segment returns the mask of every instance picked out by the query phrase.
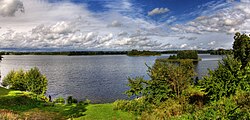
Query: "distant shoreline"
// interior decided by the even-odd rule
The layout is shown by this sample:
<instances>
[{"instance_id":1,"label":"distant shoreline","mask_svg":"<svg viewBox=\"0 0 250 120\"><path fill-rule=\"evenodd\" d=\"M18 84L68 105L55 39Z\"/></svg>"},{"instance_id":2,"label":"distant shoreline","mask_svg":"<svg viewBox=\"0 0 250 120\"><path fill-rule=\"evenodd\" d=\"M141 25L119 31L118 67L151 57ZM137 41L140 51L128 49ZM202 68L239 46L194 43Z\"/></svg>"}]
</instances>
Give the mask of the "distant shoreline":
<instances>
[{"instance_id":1,"label":"distant shoreline","mask_svg":"<svg viewBox=\"0 0 250 120\"><path fill-rule=\"evenodd\" d=\"M72 56L76 56L93 55L128 55L129 51L66 51L50 52L16 52L2 51L1 53L0 51L0 55L59 55ZM184 50L172 50L170 51L149 51L152 52L157 52L161 54L177 54L177 52L182 51ZM198 54L206 54L217 55L213 53L218 50L197 50ZM150 56L152 55L147 55ZM137 56L136 54L135 56ZM139 54L138 56L140 56Z\"/></svg>"}]
</instances>

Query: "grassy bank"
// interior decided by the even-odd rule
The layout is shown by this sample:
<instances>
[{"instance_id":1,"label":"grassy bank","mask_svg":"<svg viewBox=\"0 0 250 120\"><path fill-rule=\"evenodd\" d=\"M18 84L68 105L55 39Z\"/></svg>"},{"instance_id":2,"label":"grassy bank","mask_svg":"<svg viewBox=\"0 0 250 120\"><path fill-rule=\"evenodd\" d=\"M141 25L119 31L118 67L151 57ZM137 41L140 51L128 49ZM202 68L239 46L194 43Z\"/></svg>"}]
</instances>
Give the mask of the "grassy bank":
<instances>
[{"instance_id":1,"label":"grassy bank","mask_svg":"<svg viewBox=\"0 0 250 120\"><path fill-rule=\"evenodd\" d=\"M117 111L113 110L112 104L88 104L90 105L84 104L56 104L48 102L47 98L43 96L39 96L35 94L28 92L24 92L15 90L11 90L0 87L0 119L7 120L21 120L25 119L30 120L36 119L43 120L63 120L71 118L73 119L82 120L106 120L115 119L130 120L134 118L135 117L131 114L125 112Z\"/></svg>"}]
</instances>

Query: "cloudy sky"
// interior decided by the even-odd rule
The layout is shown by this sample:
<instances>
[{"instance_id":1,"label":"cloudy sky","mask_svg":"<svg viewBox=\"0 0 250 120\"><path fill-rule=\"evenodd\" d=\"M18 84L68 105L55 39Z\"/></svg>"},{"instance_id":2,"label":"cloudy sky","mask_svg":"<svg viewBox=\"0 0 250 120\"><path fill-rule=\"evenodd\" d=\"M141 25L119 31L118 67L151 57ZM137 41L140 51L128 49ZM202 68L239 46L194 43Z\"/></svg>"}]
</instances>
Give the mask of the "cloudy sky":
<instances>
[{"instance_id":1,"label":"cloudy sky","mask_svg":"<svg viewBox=\"0 0 250 120\"><path fill-rule=\"evenodd\" d=\"M18 51L27 50L44 50L46 51L55 50L59 51L64 50L129 50L133 49L148 50L165 50L188 49L197 49L201 50L208 49L216 49L220 48L229 49L232 47L234 32L250 33L250 0L159 0L0 0L0 50L14 50Z\"/></svg>"}]
</instances>

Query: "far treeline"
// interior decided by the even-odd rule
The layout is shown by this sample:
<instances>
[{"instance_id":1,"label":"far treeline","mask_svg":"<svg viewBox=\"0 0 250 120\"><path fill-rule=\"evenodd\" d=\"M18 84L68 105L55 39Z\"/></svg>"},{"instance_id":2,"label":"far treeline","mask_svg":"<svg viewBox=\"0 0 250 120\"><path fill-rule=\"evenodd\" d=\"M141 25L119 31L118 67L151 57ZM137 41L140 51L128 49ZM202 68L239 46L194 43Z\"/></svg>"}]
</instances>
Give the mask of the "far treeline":
<instances>
[{"instance_id":1,"label":"far treeline","mask_svg":"<svg viewBox=\"0 0 250 120\"><path fill-rule=\"evenodd\" d=\"M153 55L170 54L176 54L181 51L185 51L183 50L177 50L159 51L146 51L133 50L129 51L70 51L46 52L14 52L4 51L0 52L0 55L65 55L69 56L86 55L120 55L137 56L149 56ZM217 50L196 50L198 54L204 54L219 55L223 55L232 53L232 50L219 49Z\"/></svg>"}]
</instances>

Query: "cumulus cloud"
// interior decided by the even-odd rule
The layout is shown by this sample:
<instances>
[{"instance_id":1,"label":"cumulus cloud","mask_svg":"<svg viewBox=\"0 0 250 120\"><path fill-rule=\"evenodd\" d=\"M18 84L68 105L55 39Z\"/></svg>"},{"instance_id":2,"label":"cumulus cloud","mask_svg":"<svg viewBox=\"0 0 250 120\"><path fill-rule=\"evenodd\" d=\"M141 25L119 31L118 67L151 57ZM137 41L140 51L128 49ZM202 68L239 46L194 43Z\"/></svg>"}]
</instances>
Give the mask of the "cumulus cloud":
<instances>
[{"instance_id":1,"label":"cumulus cloud","mask_svg":"<svg viewBox=\"0 0 250 120\"><path fill-rule=\"evenodd\" d=\"M161 14L171 11L167 8L156 8L148 12L148 15L151 16L159 14Z\"/></svg>"},{"instance_id":2,"label":"cumulus cloud","mask_svg":"<svg viewBox=\"0 0 250 120\"><path fill-rule=\"evenodd\" d=\"M89 11L85 4L77 5L67 1L55 3L51 3L44 1L41 4L40 0L25 1L23 0L23 5L25 9L25 14L16 14L15 17L1 17L0 22L0 48L22 48L61 49L70 50L74 49L81 50L123 50L138 49L155 50L178 49L203 49L230 48L232 45L233 37L231 33L241 30L246 31L250 30L249 8L248 3L241 4L240 3L209 15L203 15L185 24L174 25L170 27L172 31L168 30L166 32L166 24L162 25L156 24L143 18L124 15L123 12L132 7L134 6L127 0L121 0L122 7L119 12L109 11L100 14ZM160 14L168 12L170 10L163 8L157 8L153 14ZM173 16L166 23L173 23L177 18ZM107 6L113 9L120 9L116 6ZM229 33L224 35L225 36L216 33Z\"/></svg>"},{"instance_id":3,"label":"cumulus cloud","mask_svg":"<svg viewBox=\"0 0 250 120\"><path fill-rule=\"evenodd\" d=\"M24 12L24 8L23 3L19 0L0 0L0 16L6 17L9 16L14 16L17 11Z\"/></svg>"},{"instance_id":4,"label":"cumulus cloud","mask_svg":"<svg viewBox=\"0 0 250 120\"><path fill-rule=\"evenodd\" d=\"M219 32L226 33L230 34L236 32L234 31L245 32L250 32L249 30L245 30L245 26L242 25L250 25L250 21L249 23L250 17L250 4L248 3L239 3L234 5L230 7L227 7L218 11L213 14L210 15L197 17L196 19L187 23L183 25L176 25L171 28L174 31L176 31L184 33L191 33L200 34L208 32ZM246 2L248 1L243 1Z\"/></svg>"}]
</instances>

